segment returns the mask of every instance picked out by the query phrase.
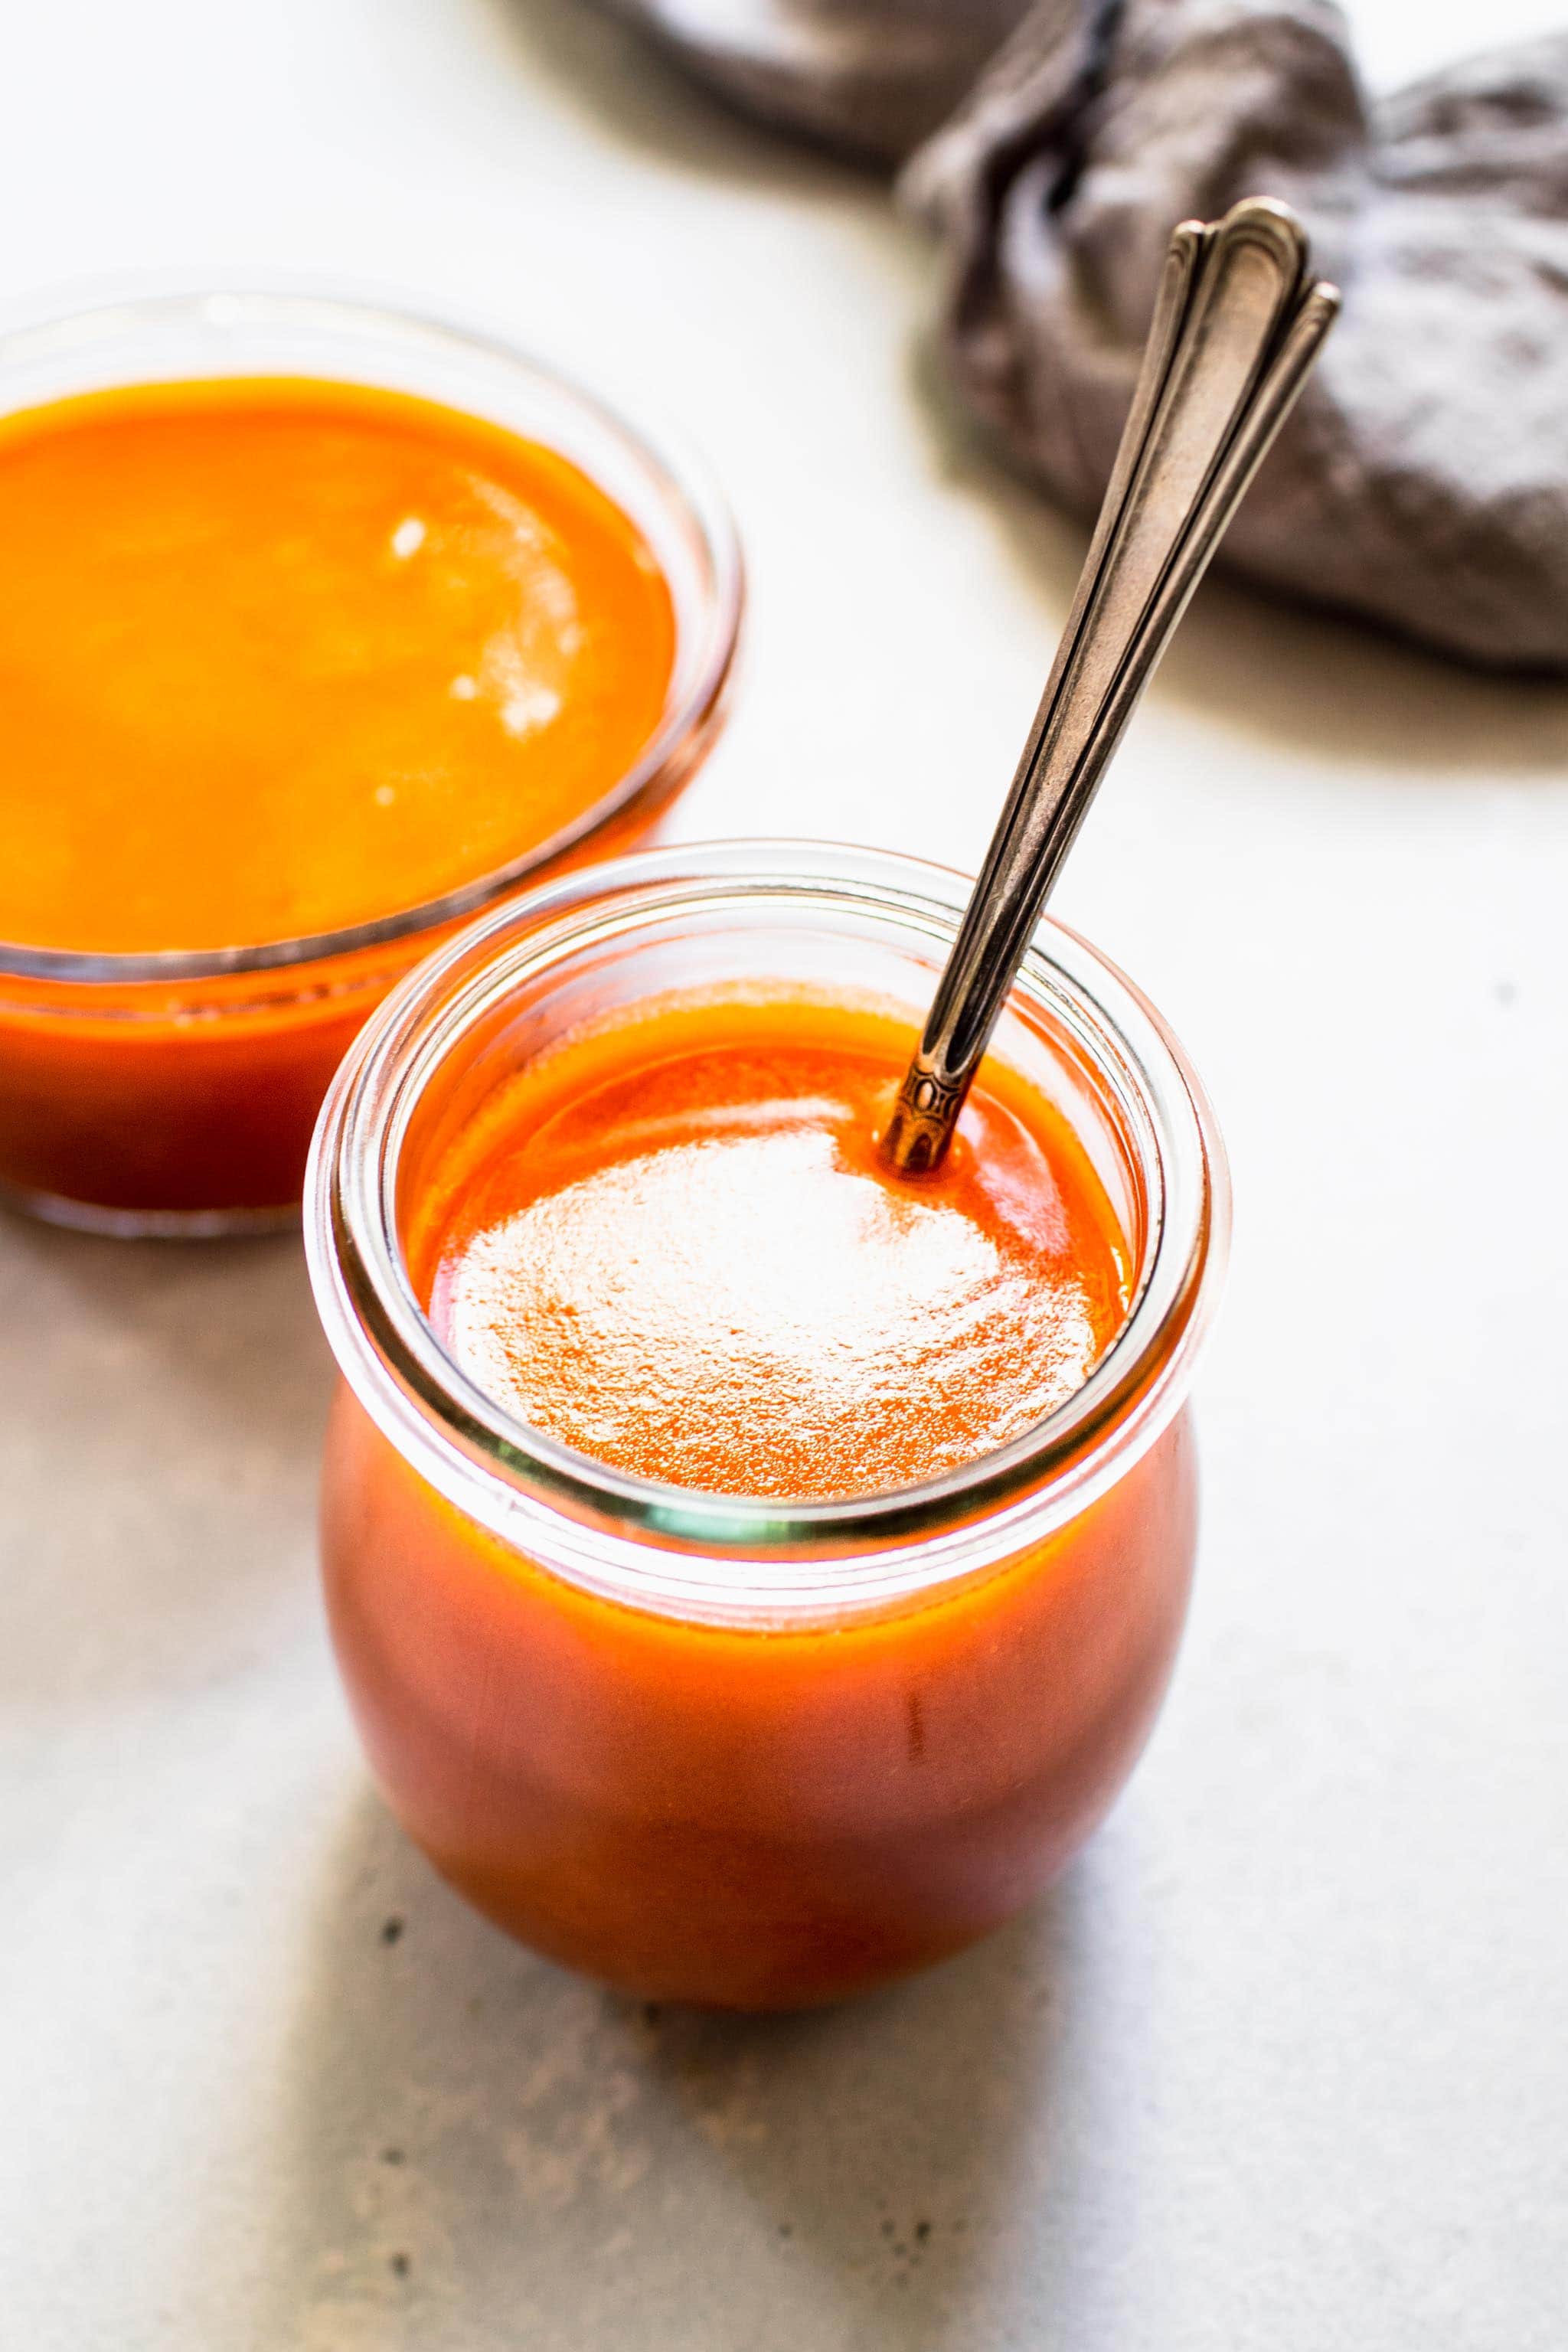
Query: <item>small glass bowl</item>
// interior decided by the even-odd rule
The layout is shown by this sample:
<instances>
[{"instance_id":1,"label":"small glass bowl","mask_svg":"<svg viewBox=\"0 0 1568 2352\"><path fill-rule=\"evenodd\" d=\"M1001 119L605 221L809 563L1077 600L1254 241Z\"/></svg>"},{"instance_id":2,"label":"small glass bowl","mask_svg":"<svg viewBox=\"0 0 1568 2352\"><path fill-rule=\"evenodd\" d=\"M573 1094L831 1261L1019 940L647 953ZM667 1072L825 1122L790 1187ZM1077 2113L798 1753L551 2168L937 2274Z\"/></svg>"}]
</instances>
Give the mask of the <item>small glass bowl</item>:
<instances>
[{"instance_id":1,"label":"small glass bowl","mask_svg":"<svg viewBox=\"0 0 1568 2352\"><path fill-rule=\"evenodd\" d=\"M421 396L543 443L568 457L635 521L664 572L676 613L676 657L661 722L637 761L591 810L525 855L442 896L334 932L211 950L102 954L0 943L0 1202L56 1222L114 1234L192 1236L268 1228L295 1222L312 1125L331 1074L361 1024L394 982L455 925L549 872L621 851L643 840L710 747L720 724L737 646L742 599L742 562L728 510L697 463L652 442L584 392L505 343L413 313L310 293L217 289L144 295L0 333L0 414L125 383L272 375L361 383Z\"/></svg>"},{"instance_id":2,"label":"small glass bowl","mask_svg":"<svg viewBox=\"0 0 1568 2352\"><path fill-rule=\"evenodd\" d=\"M332 1639L373 1767L400 1820L447 1879L498 1923L551 1957L643 1995L744 2008L799 2007L864 1989L957 1951L1026 1904L1086 1837L1130 1772L1155 1717L1180 1636L1195 1549L1195 1469L1186 1393L1223 1275L1228 1199L1223 1151L1202 1091L1170 1030L1117 970L1059 924L1040 924L990 1048L1068 1118L1118 1212L1135 1272L1127 1319L1087 1381L1030 1432L921 1486L836 1501L793 1503L698 1492L612 1470L521 1423L480 1390L443 1346L413 1290L402 1241L452 1137L510 1071L573 1031L685 987L798 987L908 1008L911 1039L956 931L967 890L958 877L901 858L804 842L748 842L653 852L549 885L473 926L410 976L364 1031L328 1095L307 1184L306 1242L318 1305L342 1376L323 1470L323 1565Z\"/></svg>"}]
</instances>

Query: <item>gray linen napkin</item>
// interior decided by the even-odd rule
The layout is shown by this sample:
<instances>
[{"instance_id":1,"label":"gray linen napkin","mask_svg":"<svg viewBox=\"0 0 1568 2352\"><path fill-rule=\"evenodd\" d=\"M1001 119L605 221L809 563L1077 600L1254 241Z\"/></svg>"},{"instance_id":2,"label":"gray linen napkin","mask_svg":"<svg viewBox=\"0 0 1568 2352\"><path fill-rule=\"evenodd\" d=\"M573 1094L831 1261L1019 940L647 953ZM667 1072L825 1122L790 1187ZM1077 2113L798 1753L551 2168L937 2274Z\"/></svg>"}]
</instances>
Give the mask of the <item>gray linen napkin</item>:
<instances>
[{"instance_id":1,"label":"gray linen napkin","mask_svg":"<svg viewBox=\"0 0 1568 2352\"><path fill-rule=\"evenodd\" d=\"M1357 82L1342 16L1328 0L1037 0L952 118L908 164L901 193L939 234L951 267L943 342L959 388L1009 454L1057 499L1087 517L1097 508L1125 415L1168 232L1178 218L1217 215L1242 194L1281 195L1307 219L1319 268L1345 289L1345 312L1307 393L1226 537L1226 564L1271 587L1377 621L1490 667L1568 669L1568 35L1467 61L1385 101L1371 101ZM949 99L960 53L929 38L942 16L984 47L1012 10L950 0L615 0L625 13L681 20L686 46L700 15L734 30L742 18L793 27L788 72L746 99L798 126L889 152L906 126ZM843 89L849 58L858 114L814 102Z\"/></svg>"},{"instance_id":2,"label":"gray linen napkin","mask_svg":"<svg viewBox=\"0 0 1568 2352\"><path fill-rule=\"evenodd\" d=\"M613 12L646 26L682 62L749 111L823 142L886 162L898 160L944 120L970 89L980 68L1024 14L1029 0L603 0Z\"/></svg>"}]
</instances>

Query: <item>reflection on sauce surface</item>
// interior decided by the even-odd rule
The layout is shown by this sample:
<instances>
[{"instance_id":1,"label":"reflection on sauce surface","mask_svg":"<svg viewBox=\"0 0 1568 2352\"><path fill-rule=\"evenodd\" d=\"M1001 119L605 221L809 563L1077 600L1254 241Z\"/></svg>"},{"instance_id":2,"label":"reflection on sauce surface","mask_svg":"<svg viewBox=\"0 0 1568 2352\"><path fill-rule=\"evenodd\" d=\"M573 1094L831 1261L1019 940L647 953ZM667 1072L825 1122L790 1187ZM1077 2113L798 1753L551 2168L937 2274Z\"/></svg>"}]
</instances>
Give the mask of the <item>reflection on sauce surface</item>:
<instances>
[{"instance_id":1,"label":"reflection on sauce surface","mask_svg":"<svg viewBox=\"0 0 1568 2352\"><path fill-rule=\"evenodd\" d=\"M1128 1304L1124 1249L1109 1204L1078 1143L1043 1099L1021 1108L981 1087L965 1112L959 1147L940 1176L910 1184L883 1171L873 1141L900 1071L904 1035L888 1017L805 999L773 1003L713 999L560 1050L514 1083L458 1143L437 1184L445 1210L423 1221L415 1258L437 1332L477 1382L525 1422L616 1468L695 1488L798 1499L878 1492L925 1480L1024 1433L1082 1381L1117 1328Z\"/></svg>"}]
</instances>

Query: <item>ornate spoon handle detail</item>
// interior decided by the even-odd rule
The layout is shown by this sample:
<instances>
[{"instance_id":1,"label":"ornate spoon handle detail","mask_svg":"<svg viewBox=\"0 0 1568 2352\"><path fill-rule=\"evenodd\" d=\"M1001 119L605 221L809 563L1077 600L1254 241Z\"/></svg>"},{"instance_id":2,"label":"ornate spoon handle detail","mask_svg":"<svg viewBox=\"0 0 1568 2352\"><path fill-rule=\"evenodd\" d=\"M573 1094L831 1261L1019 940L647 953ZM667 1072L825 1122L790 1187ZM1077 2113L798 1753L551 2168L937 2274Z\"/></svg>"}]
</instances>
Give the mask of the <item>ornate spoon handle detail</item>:
<instances>
[{"instance_id":1,"label":"ornate spoon handle detail","mask_svg":"<svg viewBox=\"0 0 1568 2352\"><path fill-rule=\"evenodd\" d=\"M1077 593L1031 732L880 1148L893 1169L912 1176L938 1167L1041 909L1130 716L1256 469L1293 404L1340 306L1335 288L1308 281L1308 240L1296 216L1279 204L1248 199L1216 224L1184 223L1173 234L1133 401Z\"/></svg>"}]
</instances>

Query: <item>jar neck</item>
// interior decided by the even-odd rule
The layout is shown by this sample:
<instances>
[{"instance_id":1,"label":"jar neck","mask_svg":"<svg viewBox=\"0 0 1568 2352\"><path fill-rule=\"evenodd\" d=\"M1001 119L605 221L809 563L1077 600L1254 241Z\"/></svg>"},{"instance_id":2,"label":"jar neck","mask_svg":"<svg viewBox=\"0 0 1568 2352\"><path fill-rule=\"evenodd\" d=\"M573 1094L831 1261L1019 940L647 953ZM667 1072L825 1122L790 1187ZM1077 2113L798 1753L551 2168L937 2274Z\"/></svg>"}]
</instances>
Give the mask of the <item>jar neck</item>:
<instances>
[{"instance_id":1,"label":"jar neck","mask_svg":"<svg viewBox=\"0 0 1568 2352\"><path fill-rule=\"evenodd\" d=\"M1223 1160L1203 1092L1163 1023L1119 972L1062 926L1042 923L1020 973L1006 1016L1019 1040L1047 1035L1126 1166L1135 1270L1132 1303L1119 1333L1082 1385L1025 1436L929 1482L889 1493L797 1505L697 1492L615 1472L511 1418L447 1355L416 1298L402 1253L398 1211L430 1105L456 1069L470 1084L531 1048L548 1020L569 1021L605 975L676 951L722 969L769 937L831 969L898 968L915 1018L957 928L968 887L958 877L901 858L808 844L748 842L658 852L564 878L473 926L408 978L372 1021L334 1085L318 1130L307 1191L308 1237L317 1298L344 1376L392 1445L455 1507L554 1570L610 1597L684 1615L777 1619L872 1606L986 1569L1078 1516L1156 1441L1184 1402L1222 1266L1226 1207ZM994 1051L1009 1052L1005 1023Z\"/></svg>"}]
</instances>

